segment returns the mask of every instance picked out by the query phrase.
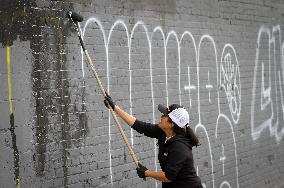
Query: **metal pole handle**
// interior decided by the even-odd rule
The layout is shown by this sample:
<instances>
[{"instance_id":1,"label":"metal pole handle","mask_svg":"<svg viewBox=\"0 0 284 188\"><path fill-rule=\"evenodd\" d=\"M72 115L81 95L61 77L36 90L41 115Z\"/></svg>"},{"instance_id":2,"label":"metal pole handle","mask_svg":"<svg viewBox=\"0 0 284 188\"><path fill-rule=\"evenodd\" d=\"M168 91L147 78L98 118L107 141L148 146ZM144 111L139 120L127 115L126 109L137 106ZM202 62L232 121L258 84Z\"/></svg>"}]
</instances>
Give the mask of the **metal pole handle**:
<instances>
[{"instance_id":1,"label":"metal pole handle","mask_svg":"<svg viewBox=\"0 0 284 188\"><path fill-rule=\"evenodd\" d=\"M109 106L110 111L117 127L119 130L123 138L124 142L125 142L130 153L134 162L138 168L138 161L136 156L132 148L129 143L127 138L121 126L113 109ZM91 69L98 83L100 89L104 97L106 97L106 94L95 68L87 51L88 50L84 50L84 52L87 58L87 62L91 67Z\"/></svg>"},{"instance_id":2,"label":"metal pole handle","mask_svg":"<svg viewBox=\"0 0 284 188\"><path fill-rule=\"evenodd\" d=\"M99 85L101 91L104 97L106 97L106 94L101 82L98 75L96 70L88 53L86 49L79 29L80 27L78 22L82 21L83 18L79 15L74 13L72 17L72 11L71 13L70 11L68 16L72 21L76 27L78 34L79 40L84 53L85 54L87 58L87 62L91 67L93 73ZM138 161L136 156L131 146L130 145L124 132L120 125L118 120L114 111L110 106L108 103L108 106L109 108L116 125L120 132L123 138L124 142L125 142L130 153L134 162L138 168Z\"/></svg>"}]
</instances>

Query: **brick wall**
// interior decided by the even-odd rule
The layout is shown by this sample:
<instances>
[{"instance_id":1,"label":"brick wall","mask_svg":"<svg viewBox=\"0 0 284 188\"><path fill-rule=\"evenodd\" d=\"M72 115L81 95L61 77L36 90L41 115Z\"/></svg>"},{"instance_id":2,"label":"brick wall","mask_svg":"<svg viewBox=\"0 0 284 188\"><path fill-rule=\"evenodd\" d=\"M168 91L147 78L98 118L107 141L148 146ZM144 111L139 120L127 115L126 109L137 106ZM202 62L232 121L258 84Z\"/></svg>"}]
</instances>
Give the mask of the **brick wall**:
<instances>
[{"instance_id":1,"label":"brick wall","mask_svg":"<svg viewBox=\"0 0 284 188\"><path fill-rule=\"evenodd\" d=\"M109 0L103 1L87 0L77 1L73 0L57 1L36 0L8 1L3 0L0 7L0 81L0 187L161 187L161 184L149 178L145 182L137 176L132 159L113 121L103 103L99 88L90 70L85 64L75 29L66 17L67 10L74 10L83 16L84 20L80 25L87 49L104 85L118 105L141 120L158 124L160 115L157 109L157 104L181 103L189 110L193 117L191 125L200 139L202 146L193 149L196 169L205 187L271 187L276 188L284 187L283 111L284 107L283 85L284 77L284 47L282 29L284 25L284 2L280 0L193 0L123 1ZM123 128L139 160L150 169L160 169L157 159L155 140L140 135L121 122Z\"/></svg>"}]
</instances>

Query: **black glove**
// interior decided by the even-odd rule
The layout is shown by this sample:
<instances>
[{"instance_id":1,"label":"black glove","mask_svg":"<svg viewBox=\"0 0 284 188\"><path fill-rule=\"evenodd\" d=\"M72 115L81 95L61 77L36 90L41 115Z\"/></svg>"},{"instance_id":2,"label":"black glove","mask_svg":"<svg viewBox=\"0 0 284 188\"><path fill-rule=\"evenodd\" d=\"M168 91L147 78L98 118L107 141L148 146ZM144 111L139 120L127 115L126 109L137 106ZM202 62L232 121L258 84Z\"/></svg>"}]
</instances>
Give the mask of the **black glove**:
<instances>
[{"instance_id":1,"label":"black glove","mask_svg":"<svg viewBox=\"0 0 284 188\"><path fill-rule=\"evenodd\" d=\"M145 175L145 171L149 170L144 166L139 163L138 162L138 167L136 169L137 173L139 177L144 179L145 181L146 176Z\"/></svg>"},{"instance_id":2,"label":"black glove","mask_svg":"<svg viewBox=\"0 0 284 188\"><path fill-rule=\"evenodd\" d=\"M109 105L114 111L115 106L115 102L113 102L112 98L109 96L107 92L105 92L106 96L105 97L104 103L107 108L109 108Z\"/></svg>"}]
</instances>

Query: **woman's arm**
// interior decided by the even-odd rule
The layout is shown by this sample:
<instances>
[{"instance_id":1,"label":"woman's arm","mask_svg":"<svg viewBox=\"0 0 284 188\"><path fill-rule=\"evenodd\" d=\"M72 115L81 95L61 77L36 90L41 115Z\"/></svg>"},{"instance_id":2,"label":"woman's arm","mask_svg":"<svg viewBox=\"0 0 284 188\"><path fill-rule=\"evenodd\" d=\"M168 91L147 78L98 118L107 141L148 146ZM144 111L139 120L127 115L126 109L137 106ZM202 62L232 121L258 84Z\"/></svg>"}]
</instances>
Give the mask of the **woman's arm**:
<instances>
[{"instance_id":1,"label":"woman's arm","mask_svg":"<svg viewBox=\"0 0 284 188\"><path fill-rule=\"evenodd\" d=\"M162 182L171 182L170 179L169 181L165 175L165 172L161 171L157 172L156 171L146 170L145 172L145 176L148 177L149 177L153 178Z\"/></svg>"},{"instance_id":2,"label":"woman's arm","mask_svg":"<svg viewBox=\"0 0 284 188\"><path fill-rule=\"evenodd\" d=\"M127 123L130 127L135 123L136 119L135 117L129 114L116 105L115 104L114 110L119 116L119 117L123 119L125 123Z\"/></svg>"},{"instance_id":3,"label":"woman's arm","mask_svg":"<svg viewBox=\"0 0 284 188\"><path fill-rule=\"evenodd\" d=\"M113 102L112 98L106 93L106 96L104 102L107 108L111 107L118 116L128 125L139 133L152 138L157 138L164 133L163 132L157 125L156 127L156 125L140 121L139 121L133 116L129 114L123 110Z\"/></svg>"},{"instance_id":4,"label":"woman's arm","mask_svg":"<svg viewBox=\"0 0 284 188\"><path fill-rule=\"evenodd\" d=\"M105 98L104 102L106 107L109 108L111 107L115 113L116 112L125 122L126 123L131 127L135 122L136 120L136 118L126 112L117 106L113 100L112 99L106 91L105 93Z\"/></svg>"}]
</instances>

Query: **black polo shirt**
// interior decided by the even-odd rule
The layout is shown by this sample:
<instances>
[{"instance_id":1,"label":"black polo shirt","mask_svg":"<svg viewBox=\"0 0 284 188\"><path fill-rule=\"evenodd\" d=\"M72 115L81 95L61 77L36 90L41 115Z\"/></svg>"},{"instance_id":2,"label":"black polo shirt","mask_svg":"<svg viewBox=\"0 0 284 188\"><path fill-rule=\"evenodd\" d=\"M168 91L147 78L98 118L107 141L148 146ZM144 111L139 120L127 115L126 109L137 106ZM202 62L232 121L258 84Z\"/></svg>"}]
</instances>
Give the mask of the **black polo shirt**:
<instances>
[{"instance_id":1,"label":"black polo shirt","mask_svg":"<svg viewBox=\"0 0 284 188\"><path fill-rule=\"evenodd\" d=\"M171 182L163 182L162 185L163 188L202 188L201 181L199 177L196 174L192 152L192 147L187 139L183 136L177 135L167 141L166 140L166 135L158 125L144 122L136 120L132 127L135 130L139 133L149 137L158 139L159 152L158 153L158 159L162 170L166 176Z\"/></svg>"}]
</instances>

